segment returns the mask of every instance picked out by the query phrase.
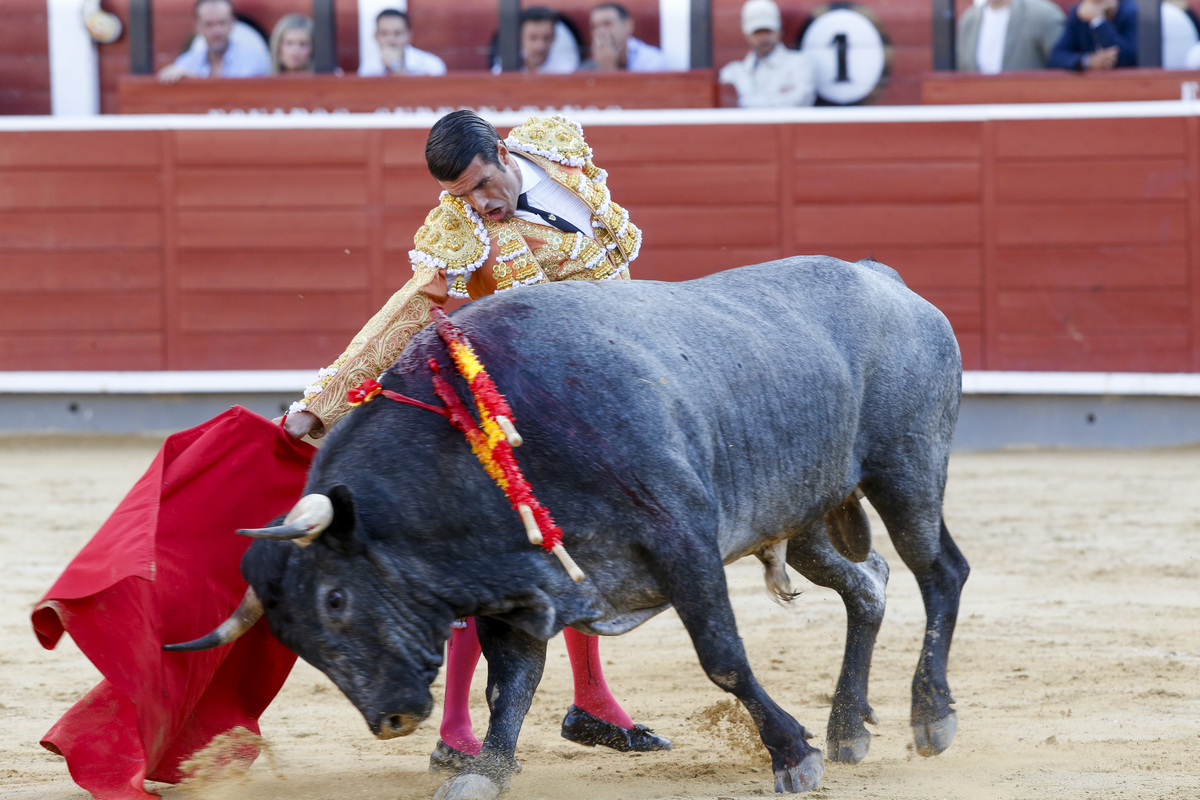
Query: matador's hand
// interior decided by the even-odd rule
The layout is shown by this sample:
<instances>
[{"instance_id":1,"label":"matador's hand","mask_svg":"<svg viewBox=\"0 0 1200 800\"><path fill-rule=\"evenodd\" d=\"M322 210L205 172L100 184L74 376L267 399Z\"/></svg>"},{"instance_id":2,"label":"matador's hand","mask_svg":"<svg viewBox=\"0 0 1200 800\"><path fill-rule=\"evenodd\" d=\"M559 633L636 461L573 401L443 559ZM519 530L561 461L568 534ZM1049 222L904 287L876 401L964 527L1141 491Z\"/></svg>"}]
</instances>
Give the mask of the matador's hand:
<instances>
[{"instance_id":1,"label":"matador's hand","mask_svg":"<svg viewBox=\"0 0 1200 800\"><path fill-rule=\"evenodd\" d=\"M316 415L306 410L273 419L274 424L282 424L285 431L298 440L306 435L313 439L318 439L324 436L326 432L324 425Z\"/></svg>"}]
</instances>

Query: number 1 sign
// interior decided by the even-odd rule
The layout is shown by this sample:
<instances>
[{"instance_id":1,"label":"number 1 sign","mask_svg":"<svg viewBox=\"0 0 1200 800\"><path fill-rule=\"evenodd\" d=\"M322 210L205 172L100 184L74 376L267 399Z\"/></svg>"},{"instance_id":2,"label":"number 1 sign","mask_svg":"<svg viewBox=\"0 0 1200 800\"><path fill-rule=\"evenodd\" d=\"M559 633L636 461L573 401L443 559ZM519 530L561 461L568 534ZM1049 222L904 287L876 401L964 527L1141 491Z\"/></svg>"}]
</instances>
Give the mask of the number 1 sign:
<instances>
[{"instance_id":1,"label":"number 1 sign","mask_svg":"<svg viewBox=\"0 0 1200 800\"><path fill-rule=\"evenodd\" d=\"M814 61L817 72L817 94L826 103L836 105L851 105L870 100L885 86L891 69L892 49L890 41L876 17L869 9L856 3L834 2L817 7L800 37L799 48Z\"/></svg>"}]
</instances>

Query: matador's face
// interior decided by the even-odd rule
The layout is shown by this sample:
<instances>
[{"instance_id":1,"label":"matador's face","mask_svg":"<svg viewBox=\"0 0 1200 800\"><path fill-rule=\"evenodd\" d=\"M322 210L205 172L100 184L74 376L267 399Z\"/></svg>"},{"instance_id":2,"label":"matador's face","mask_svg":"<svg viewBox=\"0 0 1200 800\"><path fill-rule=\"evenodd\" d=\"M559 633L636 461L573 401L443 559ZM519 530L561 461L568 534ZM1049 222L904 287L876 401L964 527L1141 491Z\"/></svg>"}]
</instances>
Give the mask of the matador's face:
<instances>
[{"instance_id":1,"label":"matador's face","mask_svg":"<svg viewBox=\"0 0 1200 800\"><path fill-rule=\"evenodd\" d=\"M502 142L497 141L497 153L499 165L488 162L481 155L477 155L466 169L454 181L438 181L442 188L452 195L461 199L482 216L495 221L506 219L514 213L519 196L522 178L516 158L512 156Z\"/></svg>"}]
</instances>

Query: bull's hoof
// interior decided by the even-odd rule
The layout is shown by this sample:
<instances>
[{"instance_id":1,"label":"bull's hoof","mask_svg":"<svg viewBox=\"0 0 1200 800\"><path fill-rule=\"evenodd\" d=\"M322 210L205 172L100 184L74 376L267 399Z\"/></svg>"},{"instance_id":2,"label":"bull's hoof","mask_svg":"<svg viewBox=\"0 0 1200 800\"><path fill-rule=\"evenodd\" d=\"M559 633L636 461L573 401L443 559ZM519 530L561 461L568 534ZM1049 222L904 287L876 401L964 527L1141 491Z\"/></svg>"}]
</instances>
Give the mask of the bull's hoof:
<instances>
[{"instance_id":1,"label":"bull's hoof","mask_svg":"<svg viewBox=\"0 0 1200 800\"><path fill-rule=\"evenodd\" d=\"M483 775L475 773L462 773L445 781L435 795L433 800L494 800L505 790L489 778Z\"/></svg>"},{"instance_id":2,"label":"bull's hoof","mask_svg":"<svg viewBox=\"0 0 1200 800\"><path fill-rule=\"evenodd\" d=\"M449 772L458 773L468 768L475 761L475 756L451 747L439 739L430 757L429 772Z\"/></svg>"},{"instance_id":3,"label":"bull's hoof","mask_svg":"<svg viewBox=\"0 0 1200 800\"><path fill-rule=\"evenodd\" d=\"M780 793L797 793L815 789L823 776L824 768L824 760L821 751L815 750L795 767L775 771L775 792Z\"/></svg>"},{"instance_id":4,"label":"bull's hoof","mask_svg":"<svg viewBox=\"0 0 1200 800\"><path fill-rule=\"evenodd\" d=\"M621 752L646 752L668 750L672 748L671 742L665 738L657 735L649 728L643 725L636 725L630 730L602 720L575 705L571 705L563 722L561 732L562 738L587 746L605 746Z\"/></svg>"},{"instance_id":5,"label":"bull's hoof","mask_svg":"<svg viewBox=\"0 0 1200 800\"><path fill-rule=\"evenodd\" d=\"M829 760L833 762L853 764L858 764L865 758L869 750L872 737L870 733L864 733L859 737L843 739L826 739L829 752Z\"/></svg>"},{"instance_id":6,"label":"bull's hoof","mask_svg":"<svg viewBox=\"0 0 1200 800\"><path fill-rule=\"evenodd\" d=\"M945 751L951 744L955 736L957 728L957 715L952 710L945 718L929 723L917 724L913 726L915 746L918 753L923 756L928 757L937 755Z\"/></svg>"}]
</instances>

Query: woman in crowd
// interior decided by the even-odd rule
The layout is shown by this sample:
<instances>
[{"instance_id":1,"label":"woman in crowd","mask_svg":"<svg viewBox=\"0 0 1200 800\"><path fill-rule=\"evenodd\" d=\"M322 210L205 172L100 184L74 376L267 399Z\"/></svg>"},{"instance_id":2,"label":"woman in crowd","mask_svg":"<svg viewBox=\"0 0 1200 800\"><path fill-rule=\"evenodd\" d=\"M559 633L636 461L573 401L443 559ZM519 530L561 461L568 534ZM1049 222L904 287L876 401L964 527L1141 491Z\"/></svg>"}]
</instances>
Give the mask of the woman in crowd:
<instances>
[{"instance_id":1,"label":"woman in crowd","mask_svg":"<svg viewBox=\"0 0 1200 800\"><path fill-rule=\"evenodd\" d=\"M313 73L314 69L313 54L313 22L309 18L297 13L290 13L281 18L275 26L270 38L271 74Z\"/></svg>"}]
</instances>

